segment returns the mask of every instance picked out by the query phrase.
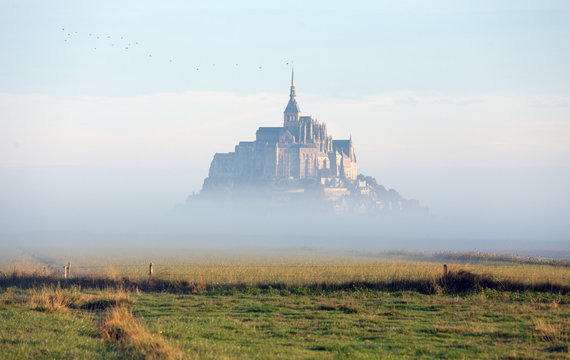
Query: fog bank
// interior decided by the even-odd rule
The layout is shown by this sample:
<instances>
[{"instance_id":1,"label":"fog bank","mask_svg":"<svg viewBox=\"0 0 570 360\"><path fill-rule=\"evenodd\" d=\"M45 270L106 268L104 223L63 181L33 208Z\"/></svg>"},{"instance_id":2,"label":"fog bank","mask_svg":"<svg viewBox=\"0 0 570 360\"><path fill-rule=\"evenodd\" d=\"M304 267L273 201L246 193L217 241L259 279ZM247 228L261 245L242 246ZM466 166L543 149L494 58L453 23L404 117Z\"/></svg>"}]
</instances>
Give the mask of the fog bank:
<instances>
[{"instance_id":1,"label":"fog bank","mask_svg":"<svg viewBox=\"0 0 570 360\"><path fill-rule=\"evenodd\" d=\"M52 246L60 245L91 246L95 243L103 245L186 247L278 247L313 246L318 248L379 250L384 249L459 250L512 250L525 251L551 249L568 250L570 246L570 193L566 187L570 182L570 168L464 169L361 169L364 174L373 176L387 188L394 188L407 199L416 199L429 210L428 216L420 217L392 214L377 219L364 216L340 216L329 218L312 214L309 208L304 211L271 209L250 204L240 205L236 208L226 204L219 208L206 208L202 211L188 211L185 202L188 195L199 190L206 173L205 169L137 169L82 167L14 167L0 169L0 247L35 245Z\"/></svg>"}]
</instances>

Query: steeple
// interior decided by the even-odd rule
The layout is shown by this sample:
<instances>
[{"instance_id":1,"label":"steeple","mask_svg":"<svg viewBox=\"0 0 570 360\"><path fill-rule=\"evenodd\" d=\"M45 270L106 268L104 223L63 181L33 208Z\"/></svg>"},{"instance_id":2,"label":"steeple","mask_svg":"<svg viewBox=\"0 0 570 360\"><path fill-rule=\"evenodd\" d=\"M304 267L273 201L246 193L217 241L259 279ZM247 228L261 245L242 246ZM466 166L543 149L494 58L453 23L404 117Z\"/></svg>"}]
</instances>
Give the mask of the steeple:
<instances>
[{"instance_id":1,"label":"steeple","mask_svg":"<svg viewBox=\"0 0 570 360\"><path fill-rule=\"evenodd\" d=\"M292 125L298 122L301 112L299 107L296 101L296 97L294 81L294 68L292 68L292 72L290 90L290 98L286 108L284 112L284 126Z\"/></svg>"},{"instance_id":2,"label":"steeple","mask_svg":"<svg viewBox=\"0 0 570 360\"><path fill-rule=\"evenodd\" d=\"M295 93L294 74L294 67L292 67L291 85L290 88L290 97L291 99L295 99L296 94Z\"/></svg>"}]
</instances>

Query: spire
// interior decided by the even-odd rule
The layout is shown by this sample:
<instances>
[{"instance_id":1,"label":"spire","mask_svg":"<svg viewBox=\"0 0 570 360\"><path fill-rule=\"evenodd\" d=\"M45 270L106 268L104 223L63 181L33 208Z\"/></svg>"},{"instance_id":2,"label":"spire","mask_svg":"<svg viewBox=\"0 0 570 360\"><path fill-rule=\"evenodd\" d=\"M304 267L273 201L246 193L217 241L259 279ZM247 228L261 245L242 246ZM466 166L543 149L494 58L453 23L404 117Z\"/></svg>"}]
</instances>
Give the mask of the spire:
<instances>
[{"instance_id":1,"label":"spire","mask_svg":"<svg viewBox=\"0 0 570 360\"><path fill-rule=\"evenodd\" d=\"M291 99L295 99L296 94L295 93L294 76L294 67L292 67L291 87L290 92L290 97Z\"/></svg>"},{"instance_id":2,"label":"spire","mask_svg":"<svg viewBox=\"0 0 570 360\"><path fill-rule=\"evenodd\" d=\"M300 116L301 111L300 110L295 98L296 97L294 79L294 68L292 67L291 83L290 90L290 99L284 112L285 122L284 120L285 125L293 123L298 121Z\"/></svg>"}]
</instances>

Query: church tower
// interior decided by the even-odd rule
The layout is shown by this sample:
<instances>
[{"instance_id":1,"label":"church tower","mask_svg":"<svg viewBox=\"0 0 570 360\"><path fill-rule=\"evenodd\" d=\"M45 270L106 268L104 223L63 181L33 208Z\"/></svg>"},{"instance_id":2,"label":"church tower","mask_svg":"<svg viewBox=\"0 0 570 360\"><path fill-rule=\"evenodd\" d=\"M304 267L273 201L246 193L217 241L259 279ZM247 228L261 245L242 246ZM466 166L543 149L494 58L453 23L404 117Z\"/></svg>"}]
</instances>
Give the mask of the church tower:
<instances>
[{"instance_id":1,"label":"church tower","mask_svg":"<svg viewBox=\"0 0 570 360\"><path fill-rule=\"evenodd\" d=\"M284 112L284 127L297 125L300 117L301 113L300 109L296 101L295 87L294 82L294 69L292 69L292 73L290 93L290 99Z\"/></svg>"}]
</instances>

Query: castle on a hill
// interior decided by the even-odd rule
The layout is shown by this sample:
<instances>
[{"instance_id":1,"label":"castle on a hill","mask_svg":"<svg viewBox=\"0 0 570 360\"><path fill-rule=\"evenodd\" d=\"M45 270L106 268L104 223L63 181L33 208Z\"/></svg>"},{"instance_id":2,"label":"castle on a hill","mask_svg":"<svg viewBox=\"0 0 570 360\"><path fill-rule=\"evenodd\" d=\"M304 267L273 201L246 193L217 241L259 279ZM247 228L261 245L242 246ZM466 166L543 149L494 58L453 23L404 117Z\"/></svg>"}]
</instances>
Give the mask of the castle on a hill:
<instances>
[{"instance_id":1,"label":"castle on a hill","mask_svg":"<svg viewBox=\"0 0 570 360\"><path fill-rule=\"evenodd\" d=\"M326 125L309 116L303 116L296 99L294 79L294 72L292 72L289 101L284 111L284 121L282 127L261 127L257 130L255 141L239 142L234 152L226 153L216 153L210 167L209 174L210 181L232 183L239 182L280 181L310 179L318 179L323 184L333 178L338 178L355 180L357 176L357 164L352 139L342 140L334 140L328 135Z\"/></svg>"},{"instance_id":2,"label":"castle on a hill","mask_svg":"<svg viewBox=\"0 0 570 360\"><path fill-rule=\"evenodd\" d=\"M342 140L334 140L328 135L326 125L317 121L310 116L302 116L295 94L294 73L292 73L289 101L284 111L284 121L282 127L261 127L257 130L255 141L239 142L234 152L215 154L210 166L209 175L205 180L201 194L207 197L220 195L224 198L238 198L242 200L262 199L268 201L287 202L297 200L306 201L303 206L321 204L337 213L355 213L412 210L421 209L417 201L404 199L393 189L387 190L374 179L357 173L357 162L352 139ZM189 197L189 202L200 197Z\"/></svg>"}]
</instances>

